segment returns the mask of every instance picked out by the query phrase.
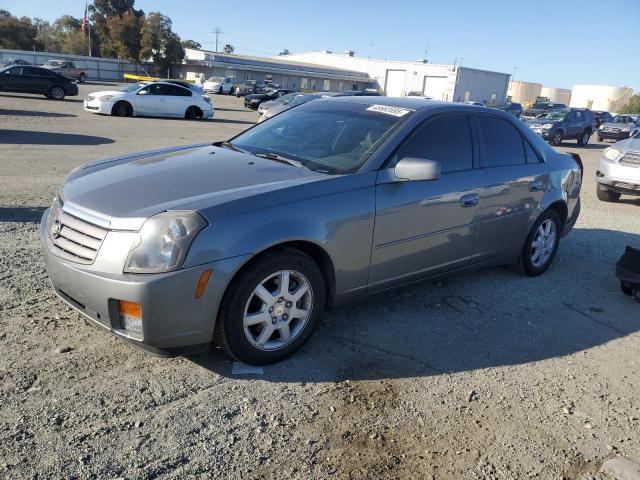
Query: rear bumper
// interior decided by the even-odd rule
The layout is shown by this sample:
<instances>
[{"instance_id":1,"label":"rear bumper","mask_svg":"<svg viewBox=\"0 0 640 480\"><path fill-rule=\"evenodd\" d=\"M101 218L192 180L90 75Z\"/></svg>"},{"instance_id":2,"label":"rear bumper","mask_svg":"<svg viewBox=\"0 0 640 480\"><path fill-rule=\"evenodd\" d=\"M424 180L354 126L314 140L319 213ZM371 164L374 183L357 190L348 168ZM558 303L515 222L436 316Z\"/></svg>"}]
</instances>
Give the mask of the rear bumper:
<instances>
[{"instance_id":1,"label":"rear bumper","mask_svg":"<svg viewBox=\"0 0 640 480\"><path fill-rule=\"evenodd\" d=\"M143 275L105 273L93 271L86 266L64 260L54 255L49 251L45 235L45 228L49 210L43 216L40 228L42 251L52 286L58 296L92 323L139 347L155 354L168 355L185 352L201 351L208 348L212 340L218 308L228 284L236 271L246 260L248 256L236 257L168 273ZM141 306L142 318L142 328L140 332L127 331L122 327L118 310L118 299L137 303ZM211 268L213 272L201 299L195 299L195 288L202 272Z\"/></svg>"}]
</instances>

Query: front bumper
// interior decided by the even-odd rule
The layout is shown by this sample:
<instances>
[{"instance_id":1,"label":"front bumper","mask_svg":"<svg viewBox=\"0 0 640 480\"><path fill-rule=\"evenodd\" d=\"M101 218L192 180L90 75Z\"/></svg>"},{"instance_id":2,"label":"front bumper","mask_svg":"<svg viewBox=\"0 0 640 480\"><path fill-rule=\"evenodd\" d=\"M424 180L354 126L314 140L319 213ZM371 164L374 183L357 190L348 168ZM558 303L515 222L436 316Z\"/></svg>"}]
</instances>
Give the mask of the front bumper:
<instances>
[{"instance_id":1,"label":"front bumper","mask_svg":"<svg viewBox=\"0 0 640 480\"><path fill-rule=\"evenodd\" d=\"M104 242L93 265L82 265L61 259L49 251L46 233L47 209L41 221L40 232L42 251L52 286L59 297L93 323L110 331L117 336L155 354L166 355L207 350L212 340L218 308L225 290L232 277L249 256L241 256L167 273L138 275L95 271L96 264L108 264L99 255L109 253L108 237ZM118 299L137 303L141 306L142 318L142 332L132 332L122 328L118 311ZM208 269L214 270L202 297L195 300L195 288L202 272Z\"/></svg>"},{"instance_id":2,"label":"front bumper","mask_svg":"<svg viewBox=\"0 0 640 480\"><path fill-rule=\"evenodd\" d=\"M610 190L629 195L636 195L640 196L640 168L622 165L616 162L609 161L601 157L599 161L596 176L597 183L605 186Z\"/></svg>"},{"instance_id":3,"label":"front bumper","mask_svg":"<svg viewBox=\"0 0 640 480\"><path fill-rule=\"evenodd\" d=\"M257 110L260 104L260 102L253 102L245 98L244 103L245 108L248 108L253 110Z\"/></svg>"},{"instance_id":4,"label":"front bumper","mask_svg":"<svg viewBox=\"0 0 640 480\"><path fill-rule=\"evenodd\" d=\"M555 129L550 129L534 128L530 127L531 130L535 133L539 135L546 140L552 140L555 132Z\"/></svg>"},{"instance_id":5,"label":"front bumper","mask_svg":"<svg viewBox=\"0 0 640 480\"><path fill-rule=\"evenodd\" d=\"M102 102L95 98L90 101L84 100L83 104L84 110L94 113L104 114L106 115L110 115L114 104L115 103L110 101Z\"/></svg>"}]
</instances>

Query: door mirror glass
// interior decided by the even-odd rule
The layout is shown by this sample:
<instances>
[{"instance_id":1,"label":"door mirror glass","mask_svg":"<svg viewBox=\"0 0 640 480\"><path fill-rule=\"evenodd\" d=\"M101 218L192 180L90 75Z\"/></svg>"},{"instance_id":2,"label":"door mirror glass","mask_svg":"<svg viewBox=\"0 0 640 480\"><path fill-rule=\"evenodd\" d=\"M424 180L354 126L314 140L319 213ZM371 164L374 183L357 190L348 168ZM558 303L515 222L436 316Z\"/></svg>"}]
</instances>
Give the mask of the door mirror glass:
<instances>
[{"instance_id":1,"label":"door mirror glass","mask_svg":"<svg viewBox=\"0 0 640 480\"><path fill-rule=\"evenodd\" d=\"M145 89L138 91L138 95L147 95L149 94L149 90Z\"/></svg>"},{"instance_id":2,"label":"door mirror glass","mask_svg":"<svg viewBox=\"0 0 640 480\"><path fill-rule=\"evenodd\" d=\"M440 163L432 160L412 157L405 157L398 161L394 170L395 175L398 180L413 181L418 181L435 180L441 177L441 167Z\"/></svg>"}]
</instances>

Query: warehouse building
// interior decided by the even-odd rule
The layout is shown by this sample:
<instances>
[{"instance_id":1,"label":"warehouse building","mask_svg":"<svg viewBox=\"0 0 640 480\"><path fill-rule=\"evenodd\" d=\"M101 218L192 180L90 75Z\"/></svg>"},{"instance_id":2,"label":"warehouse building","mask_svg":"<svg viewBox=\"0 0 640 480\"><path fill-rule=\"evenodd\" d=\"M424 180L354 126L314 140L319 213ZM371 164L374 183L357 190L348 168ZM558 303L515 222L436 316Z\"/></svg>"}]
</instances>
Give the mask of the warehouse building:
<instances>
[{"instance_id":1,"label":"warehouse building","mask_svg":"<svg viewBox=\"0 0 640 480\"><path fill-rule=\"evenodd\" d=\"M570 106L578 108L587 108L598 111L617 112L629 101L633 94L633 90L628 87L622 87L598 85L575 85L572 90L572 93Z\"/></svg>"},{"instance_id":2,"label":"warehouse building","mask_svg":"<svg viewBox=\"0 0 640 480\"><path fill-rule=\"evenodd\" d=\"M187 80L196 80L202 77L207 78L214 76L219 77L233 77L238 83L246 80L269 81L279 84L283 88L304 91L331 91L362 90L375 86L375 80L371 79L368 74L359 71L305 63L288 61L289 57L281 57L273 58L238 55L231 55L209 51L192 49L187 48L182 70L183 77Z\"/></svg>"},{"instance_id":3,"label":"warehouse building","mask_svg":"<svg viewBox=\"0 0 640 480\"><path fill-rule=\"evenodd\" d=\"M415 62L386 60L357 57L351 50L341 54L335 54L326 50L287 55L287 61L303 64L314 64L354 71L365 72L375 82L378 89L387 96L400 97L411 95L420 95L447 101L476 101L491 104L505 102L510 74L494 72L452 65L437 65L422 61Z\"/></svg>"}]
</instances>

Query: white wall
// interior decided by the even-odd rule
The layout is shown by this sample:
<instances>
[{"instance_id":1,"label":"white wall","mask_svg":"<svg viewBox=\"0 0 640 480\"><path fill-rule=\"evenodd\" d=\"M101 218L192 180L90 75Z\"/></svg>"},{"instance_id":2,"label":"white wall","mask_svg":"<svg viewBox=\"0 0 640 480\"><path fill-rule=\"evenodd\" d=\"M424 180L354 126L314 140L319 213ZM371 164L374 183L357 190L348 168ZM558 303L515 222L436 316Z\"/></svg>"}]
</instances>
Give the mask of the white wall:
<instances>
[{"instance_id":1,"label":"white wall","mask_svg":"<svg viewBox=\"0 0 640 480\"><path fill-rule=\"evenodd\" d=\"M458 70L457 80L452 100L455 101L463 101L466 99L481 102L488 104L501 104L505 102L506 98L510 75L508 74L460 67Z\"/></svg>"},{"instance_id":2,"label":"white wall","mask_svg":"<svg viewBox=\"0 0 640 480\"><path fill-rule=\"evenodd\" d=\"M518 81L511 81L509 84L507 95L511 97L511 101L522 104L527 103L534 103L539 95L540 96L542 88L542 84L530 82Z\"/></svg>"},{"instance_id":3,"label":"white wall","mask_svg":"<svg viewBox=\"0 0 640 480\"><path fill-rule=\"evenodd\" d=\"M575 85L572 90L570 106L578 108L589 108L593 110L601 110L615 113L619 111L629 100L633 94L633 90L628 87L621 87L597 85Z\"/></svg>"}]
</instances>

